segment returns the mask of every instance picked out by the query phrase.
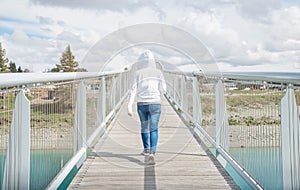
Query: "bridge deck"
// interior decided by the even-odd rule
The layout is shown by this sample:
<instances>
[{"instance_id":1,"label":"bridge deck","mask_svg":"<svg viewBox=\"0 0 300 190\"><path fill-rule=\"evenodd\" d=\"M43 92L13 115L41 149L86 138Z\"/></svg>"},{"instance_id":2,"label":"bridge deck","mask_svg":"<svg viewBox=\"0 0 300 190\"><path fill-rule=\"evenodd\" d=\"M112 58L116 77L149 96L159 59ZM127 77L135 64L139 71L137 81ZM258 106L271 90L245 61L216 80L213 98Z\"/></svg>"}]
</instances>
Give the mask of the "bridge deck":
<instances>
[{"instance_id":1,"label":"bridge deck","mask_svg":"<svg viewBox=\"0 0 300 190\"><path fill-rule=\"evenodd\" d=\"M161 120L159 126L159 139L157 151L155 159L157 164L151 166L146 163L146 157L140 154L142 150L142 145L140 137L139 122L136 112L133 118L128 117L125 104L122 107L111 127L95 146L91 154L85 162L76 176L70 184L69 189L166 189L235 189L237 188L232 179L218 163L202 145L200 141L194 138L190 130L184 124L179 117L165 99L162 105L162 111Z\"/></svg>"}]
</instances>

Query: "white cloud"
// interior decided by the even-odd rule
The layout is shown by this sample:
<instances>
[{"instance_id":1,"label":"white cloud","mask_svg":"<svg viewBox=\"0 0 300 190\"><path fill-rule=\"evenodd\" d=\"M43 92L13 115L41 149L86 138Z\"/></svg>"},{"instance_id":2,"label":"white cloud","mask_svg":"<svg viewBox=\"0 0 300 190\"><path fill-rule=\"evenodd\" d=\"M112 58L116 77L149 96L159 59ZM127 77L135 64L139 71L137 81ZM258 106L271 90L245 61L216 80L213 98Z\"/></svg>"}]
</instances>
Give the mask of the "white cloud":
<instances>
[{"instance_id":1,"label":"white cloud","mask_svg":"<svg viewBox=\"0 0 300 190\"><path fill-rule=\"evenodd\" d=\"M44 69L53 67L52 63L53 64L58 63L59 60L54 57L58 55L57 47L56 49L55 46L56 42L53 44L51 39L42 39L34 37L28 37L24 31L19 30L15 30L13 34L9 35L5 35L0 38L1 42L3 42L3 45L7 51L7 56L11 60L15 62L24 69L26 68L32 71L44 71ZM16 42L18 43L11 43Z\"/></svg>"},{"instance_id":2,"label":"white cloud","mask_svg":"<svg viewBox=\"0 0 300 190\"><path fill-rule=\"evenodd\" d=\"M270 16L273 10L279 9L281 7L281 3L280 0L263 0L265 1L257 0L253 0L249 1L239 0L238 8L241 15L248 19L253 19L257 21L264 22L269 22Z\"/></svg>"},{"instance_id":3,"label":"white cloud","mask_svg":"<svg viewBox=\"0 0 300 190\"><path fill-rule=\"evenodd\" d=\"M0 40L7 51L7 56L20 65L36 71L54 67L66 46L70 43L73 53L79 62L84 59L85 55L96 42L106 35L122 27L140 23L155 22L177 26L191 33L204 42L221 64L221 69L261 69L268 65L275 69L298 71L299 67L300 37L300 4L292 0L288 3L277 0L268 0L264 1L256 0L249 1L239 0L210 0L201 1L195 0L187 1L173 0L169 1L153 0L149 1L133 0L118 1L96 0L86 1L76 0L71 2L66 0L1 0L0 5L0 28L8 29L15 32L0 35ZM177 60L175 55L173 60Z\"/></svg>"},{"instance_id":4,"label":"white cloud","mask_svg":"<svg viewBox=\"0 0 300 190\"><path fill-rule=\"evenodd\" d=\"M182 24L189 28L193 28L193 34L204 40L207 45L212 48L213 52L217 59L217 61L226 62L232 67L241 69L247 66L259 69L261 65L270 64L274 67L271 68L282 68L287 67L283 70L293 70L297 52L300 49L298 41L300 28L298 28L300 19L298 19L300 15L298 11L299 7L280 8L276 5L268 10L268 18L267 22L261 22L264 16L261 14L259 19L254 17L251 19L239 14L239 9L235 9L232 7L222 11L218 6L215 10L197 11L190 9L188 14L182 19ZM244 4L244 10L246 7Z\"/></svg>"},{"instance_id":5,"label":"white cloud","mask_svg":"<svg viewBox=\"0 0 300 190\"><path fill-rule=\"evenodd\" d=\"M21 20L27 21L31 21L35 19L35 15L31 8L29 1L25 0L1 0L0 2L1 16L3 16L11 18L18 18Z\"/></svg>"}]
</instances>

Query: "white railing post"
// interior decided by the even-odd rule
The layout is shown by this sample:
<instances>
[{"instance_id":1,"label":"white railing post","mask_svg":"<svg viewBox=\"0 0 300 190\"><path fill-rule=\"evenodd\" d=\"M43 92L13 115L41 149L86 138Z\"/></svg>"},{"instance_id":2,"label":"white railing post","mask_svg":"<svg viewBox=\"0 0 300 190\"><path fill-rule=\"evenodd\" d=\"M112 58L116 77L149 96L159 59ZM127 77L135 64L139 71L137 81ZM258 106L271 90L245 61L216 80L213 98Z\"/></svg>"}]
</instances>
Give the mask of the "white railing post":
<instances>
[{"instance_id":1,"label":"white railing post","mask_svg":"<svg viewBox=\"0 0 300 190\"><path fill-rule=\"evenodd\" d=\"M184 99L184 93L186 93L184 90L184 80L183 76L180 76L179 80L180 78L180 85L179 83L180 89L180 96L179 101L181 102L179 102L182 109L183 109Z\"/></svg>"},{"instance_id":2,"label":"white railing post","mask_svg":"<svg viewBox=\"0 0 300 190\"><path fill-rule=\"evenodd\" d=\"M200 95L198 82L197 77L193 77L192 80L192 85L193 91L192 89L193 97L193 117L194 121L201 124L202 126L201 120L202 122L202 110L201 99Z\"/></svg>"},{"instance_id":3,"label":"white railing post","mask_svg":"<svg viewBox=\"0 0 300 190\"><path fill-rule=\"evenodd\" d=\"M102 106L102 88L103 88L101 83L100 81L98 92L97 105L96 110L97 120L96 124L98 128L101 125L102 121L102 110L101 112Z\"/></svg>"},{"instance_id":4,"label":"white railing post","mask_svg":"<svg viewBox=\"0 0 300 190\"><path fill-rule=\"evenodd\" d=\"M122 96L122 92L124 87L123 88L122 78L122 74L119 74L118 79L118 83L119 93L119 97L118 102L121 100Z\"/></svg>"},{"instance_id":5,"label":"white railing post","mask_svg":"<svg viewBox=\"0 0 300 190\"><path fill-rule=\"evenodd\" d=\"M284 96L281 101L281 149L282 163L283 189L294 189L292 190L300 189L300 166L299 162L300 156L300 138L299 119L298 110L295 98L294 90L292 86L293 85L289 85Z\"/></svg>"},{"instance_id":6,"label":"white railing post","mask_svg":"<svg viewBox=\"0 0 300 190\"><path fill-rule=\"evenodd\" d=\"M116 104L115 105L116 101L116 96L117 92L116 87L117 86L116 83L116 79L115 75L113 75L112 79L112 83L111 90L112 88L111 97L111 107L110 112L112 109L113 108L114 108Z\"/></svg>"},{"instance_id":7,"label":"white railing post","mask_svg":"<svg viewBox=\"0 0 300 190\"><path fill-rule=\"evenodd\" d=\"M178 83L178 78L176 77L177 78L173 78L173 98L175 102L177 100L176 95L177 92L176 92L178 88L177 81Z\"/></svg>"},{"instance_id":8,"label":"white railing post","mask_svg":"<svg viewBox=\"0 0 300 190\"><path fill-rule=\"evenodd\" d=\"M228 117L226 109L226 103L224 91L224 85L222 81L220 80L219 80L216 86L216 132L216 143L217 147L220 146L222 146L227 152L229 149L229 132L228 121Z\"/></svg>"},{"instance_id":9,"label":"white railing post","mask_svg":"<svg viewBox=\"0 0 300 190\"><path fill-rule=\"evenodd\" d=\"M127 73L122 73L121 77L122 75L121 81L123 81L123 86L122 84L123 88L122 96L125 95L127 87L126 85L127 83Z\"/></svg>"},{"instance_id":10,"label":"white railing post","mask_svg":"<svg viewBox=\"0 0 300 190\"><path fill-rule=\"evenodd\" d=\"M187 89L186 78L183 74L180 78L181 78L181 106L182 110L187 111L188 111L188 107L187 94Z\"/></svg>"},{"instance_id":11,"label":"white railing post","mask_svg":"<svg viewBox=\"0 0 300 190\"><path fill-rule=\"evenodd\" d=\"M101 108L102 112L102 122L105 122L106 114L106 84L105 77L102 77L101 81L102 85L102 90L101 95L102 93L101 97L102 95L102 110Z\"/></svg>"},{"instance_id":12,"label":"white railing post","mask_svg":"<svg viewBox=\"0 0 300 190\"><path fill-rule=\"evenodd\" d=\"M87 142L86 137L86 88L83 82L80 82L80 83L78 87L75 112L74 132L74 145L73 143L74 154L82 148L86 148L87 147L86 142Z\"/></svg>"},{"instance_id":13,"label":"white railing post","mask_svg":"<svg viewBox=\"0 0 300 190\"><path fill-rule=\"evenodd\" d=\"M129 89L130 83L130 76L131 72L127 72L126 75L126 93Z\"/></svg>"},{"instance_id":14,"label":"white railing post","mask_svg":"<svg viewBox=\"0 0 300 190\"><path fill-rule=\"evenodd\" d=\"M129 89L129 72L128 71L124 74L126 75L126 79L125 82L126 80L126 85L124 86L126 86L125 90L125 94Z\"/></svg>"},{"instance_id":15,"label":"white railing post","mask_svg":"<svg viewBox=\"0 0 300 190\"><path fill-rule=\"evenodd\" d=\"M169 86L169 82L167 82L167 87L168 85L166 93L167 94L170 96L171 94L171 88ZM169 73L163 73L165 80L166 81L170 81L169 76L170 78Z\"/></svg>"},{"instance_id":16,"label":"white railing post","mask_svg":"<svg viewBox=\"0 0 300 190\"><path fill-rule=\"evenodd\" d=\"M105 120L106 114L106 90L105 77L101 77L101 81L100 86L98 93L97 108L97 124L98 128Z\"/></svg>"},{"instance_id":17,"label":"white railing post","mask_svg":"<svg viewBox=\"0 0 300 190\"><path fill-rule=\"evenodd\" d=\"M29 189L30 179L30 102L26 97L23 91L20 91L16 98L15 104L9 137L8 147L7 150L6 159L2 189Z\"/></svg>"}]
</instances>

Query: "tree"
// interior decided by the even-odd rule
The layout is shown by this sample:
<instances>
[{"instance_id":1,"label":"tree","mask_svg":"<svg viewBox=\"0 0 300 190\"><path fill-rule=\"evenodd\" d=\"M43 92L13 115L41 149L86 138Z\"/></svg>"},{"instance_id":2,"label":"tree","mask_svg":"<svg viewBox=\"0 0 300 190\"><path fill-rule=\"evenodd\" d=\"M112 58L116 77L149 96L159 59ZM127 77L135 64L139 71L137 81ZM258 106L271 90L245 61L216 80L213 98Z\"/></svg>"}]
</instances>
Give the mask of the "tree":
<instances>
[{"instance_id":1,"label":"tree","mask_svg":"<svg viewBox=\"0 0 300 190\"><path fill-rule=\"evenodd\" d=\"M56 67L58 67L51 70L56 71L69 72L76 72L78 69L78 65L79 65L77 61L75 61L75 56L72 54L71 49L69 44L63 53L60 59L60 64L56 64Z\"/></svg>"},{"instance_id":2,"label":"tree","mask_svg":"<svg viewBox=\"0 0 300 190\"><path fill-rule=\"evenodd\" d=\"M23 72L23 69L22 71L21 66L19 66L17 72Z\"/></svg>"},{"instance_id":3,"label":"tree","mask_svg":"<svg viewBox=\"0 0 300 190\"><path fill-rule=\"evenodd\" d=\"M18 72L17 69L16 64L14 62L10 61L9 66L10 73L11 71L13 73Z\"/></svg>"},{"instance_id":4,"label":"tree","mask_svg":"<svg viewBox=\"0 0 300 190\"><path fill-rule=\"evenodd\" d=\"M75 61L75 56L72 54L71 49L69 44L63 53L60 59L60 64L56 64L56 68L53 68L49 71L54 72L86 72L88 71L84 68L78 68L79 65L77 61Z\"/></svg>"},{"instance_id":5,"label":"tree","mask_svg":"<svg viewBox=\"0 0 300 190\"><path fill-rule=\"evenodd\" d=\"M9 59L5 57L6 53L6 50L3 48L2 50L2 46L0 41L0 72L9 72L9 70L6 64L9 62Z\"/></svg>"},{"instance_id":6,"label":"tree","mask_svg":"<svg viewBox=\"0 0 300 190\"><path fill-rule=\"evenodd\" d=\"M60 72L60 69L56 67L57 68L53 68L49 71L54 72Z\"/></svg>"}]
</instances>

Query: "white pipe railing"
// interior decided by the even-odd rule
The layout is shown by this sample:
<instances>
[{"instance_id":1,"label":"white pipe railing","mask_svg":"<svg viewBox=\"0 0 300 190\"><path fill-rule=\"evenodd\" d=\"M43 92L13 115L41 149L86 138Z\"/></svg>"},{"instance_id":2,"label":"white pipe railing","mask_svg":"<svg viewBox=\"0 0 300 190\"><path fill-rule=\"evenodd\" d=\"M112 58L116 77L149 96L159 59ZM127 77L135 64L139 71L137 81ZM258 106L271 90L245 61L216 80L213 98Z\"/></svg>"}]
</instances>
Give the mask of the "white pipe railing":
<instances>
[{"instance_id":1,"label":"white pipe railing","mask_svg":"<svg viewBox=\"0 0 300 190\"><path fill-rule=\"evenodd\" d=\"M100 136L104 133L106 124L109 119L113 117L127 95L133 75L130 70L125 72L81 73L76 73L4 74L0 74L0 95L9 96L14 97L12 93L18 93L22 90L31 89L41 89L48 86L53 86L65 88L58 93L66 93L69 89L70 105L70 113L57 113L61 119L65 118L69 127L75 127L72 133L76 131L72 137L75 141L72 146L74 146L74 153L67 165L62 164L62 168L59 173L48 186L49 189L55 189L60 187L66 178L74 169L77 170L86 158L87 148L93 145L96 138ZM289 85L288 91L290 96L295 97L290 88L296 88L300 83L300 79L296 77L284 77L268 76L256 73L252 74L248 73L212 73L194 72L164 71L168 86L167 98L169 99L171 104L183 114L187 120L194 125L196 130L200 132L217 152L217 159L221 155L253 189L262 189L262 187L252 175L248 172L246 168L233 157L228 150L230 135L228 123L228 117L223 116L230 113L228 102L226 102L231 92L226 93L226 86L227 82L238 83L247 85L251 84L255 84L260 81L259 85L268 85L274 83L280 85L284 88ZM293 122L299 125L299 119L295 115L287 114L281 114L281 125L282 131L288 128L291 132L287 138L284 132L280 134L281 140L281 152L288 152L291 154L282 154L282 161L287 160L295 165L283 164L280 166L283 172L282 180L289 183L289 185L283 184L283 188L299 189L299 182L298 177L300 172L298 161L300 153L298 145L294 145L300 138L298 132L297 125L291 126L289 123ZM30 122L37 120L40 122L50 122L51 118L60 119L55 116L49 116L53 110L59 110L63 112L60 107L56 107L55 99L46 101L31 108L31 112L34 113L36 118L30 118ZM281 112L287 111L292 112L297 114L297 106L291 104L290 98L288 101L283 101L281 108ZM12 183L16 183L17 178L11 178L16 174L10 173L4 177L6 183L2 183L2 187L14 187ZM11 116L3 115L10 110L0 111L0 119L2 123L6 122L6 124L10 122ZM87 113L92 113L96 124L88 124L86 116L93 117ZM34 101L46 98L38 95L30 99L32 106ZM96 111L90 110L94 106L87 106L87 101L94 101ZM16 145L10 141L8 146L1 145L1 147L8 147L8 152ZM11 124L11 128L15 127L24 130L23 125L19 126L15 122ZM271 93L267 91L258 95L263 96ZM261 128L262 134L268 132L265 128ZM71 114L73 118L70 122L67 114ZM35 144L47 144L44 142L40 143L37 138ZM25 112L20 108L16 108L19 113ZM82 113L79 113L84 107L88 109ZM47 128L42 128L37 130L44 132ZM225 95L222 88L225 83ZM45 111L44 115L36 114ZM12 107L9 105L4 105L2 107ZM211 133L213 128L216 133ZM250 135L255 135L251 130ZM10 180L12 185L7 185ZM276 131L278 127L271 129ZM6 128L0 129L6 132ZM253 143L255 144L250 146L262 145ZM286 146L287 143L294 146ZM257 96L246 94L246 96ZM220 85L216 85L218 80ZM95 97L90 95L95 93ZM37 95L40 92L36 90ZM273 112L276 115L278 111ZM204 124L204 121L209 123ZM9 161L14 161L9 158ZM17 173L20 171L13 171ZM24 175L22 179L24 182Z\"/></svg>"},{"instance_id":2,"label":"white pipe railing","mask_svg":"<svg viewBox=\"0 0 300 190\"><path fill-rule=\"evenodd\" d=\"M119 74L122 72L99 72L101 73L95 72L69 72L64 73L4 73L0 74L0 88L19 86L30 84L35 84L48 82L69 81L85 79L93 78L97 77L113 75Z\"/></svg>"},{"instance_id":3,"label":"white pipe railing","mask_svg":"<svg viewBox=\"0 0 300 190\"><path fill-rule=\"evenodd\" d=\"M278 72L279 73L273 72L275 73L261 72L215 72L191 71L192 72L184 71L180 71L166 70L163 72L168 73L189 76L196 76L200 77L218 79L231 80L252 81L261 81L272 82L282 84L289 84L300 85L300 80L299 76L295 76L292 72L289 76L286 72L284 76L282 74Z\"/></svg>"},{"instance_id":4,"label":"white pipe railing","mask_svg":"<svg viewBox=\"0 0 300 190\"><path fill-rule=\"evenodd\" d=\"M267 72L265 73L256 72L252 73L251 72L247 73L238 73L230 72L226 72L221 74L224 79L229 79L247 81L261 81L277 83L282 84L289 84L300 85L300 78L296 76L290 75L287 74L283 75L279 73L274 73L268 74Z\"/></svg>"},{"instance_id":5,"label":"white pipe railing","mask_svg":"<svg viewBox=\"0 0 300 190\"><path fill-rule=\"evenodd\" d=\"M87 149L94 144L96 139L104 134L108 120L113 118L128 92L130 71L124 72L82 73L46 73L34 74L30 73L16 74L0 74L0 94L2 98L12 100L14 94L20 94L16 97L20 97L24 90L29 98L30 111L25 111L26 106L20 106L15 108L15 113L34 113L28 118L20 114L14 114L17 120L11 123L11 129L17 132L10 132L9 141L9 145L1 144L2 149L7 151L5 171L4 176L1 173L1 189L14 188L14 187L23 189L40 188L56 189L67 186L63 183L69 179L65 179L75 175L73 172L78 170L87 156ZM22 139L29 142L33 142L31 149L40 149L44 151L64 148L73 149L73 156L66 158L61 154L59 164L61 168L58 173L49 172L55 166L46 164L43 168L49 167L46 176L41 176L42 181L35 181L41 186L36 186L36 184L29 184L32 177L36 178L40 176L30 176L30 168L29 159L25 159L24 156L29 155L29 148L27 151ZM11 117L0 110L0 120L6 121L10 123ZM2 109L10 109L10 103L0 100ZM5 131L10 131L9 126L1 126L4 122L0 122L0 130ZM25 137L29 132L25 133L20 131L28 130L32 129L31 136ZM8 167L11 163L17 163L17 168ZM12 139L17 139L22 141L22 143L16 142ZM1 139L6 139L5 135L4 137L0 137L2 143L6 143ZM93 122L87 122L87 118L95 121ZM46 91L54 91L51 95ZM10 152L15 154L17 149L17 155L13 156ZM123 90L119 89L122 84ZM23 156L18 156L21 152ZM41 121L45 124L40 125Z\"/></svg>"},{"instance_id":6,"label":"white pipe railing","mask_svg":"<svg viewBox=\"0 0 300 190\"><path fill-rule=\"evenodd\" d=\"M269 164L264 162L271 162L276 164L274 173L270 173L269 176L277 176L275 186L265 187L271 189L281 184L283 189L299 189L299 158L300 152L298 144L300 138L299 127L299 119L297 109L300 103L282 103L281 109L281 113L294 113L293 120L291 114L281 114L281 120L285 122L281 124L281 131L286 131L280 134L280 122L276 121L280 111L279 109L280 99L285 91L282 90L290 86L299 89L300 78L295 75L283 75L279 73L273 73L269 75L266 73L213 73L193 72L171 71L169 70L164 72L169 85L167 97L178 112L185 115L185 119L200 131L209 143L208 146L214 147L216 151L218 160L225 166L222 162L225 159L233 168L245 181L252 189L260 189L264 188L258 183L266 184L261 177L262 173L271 170L263 165ZM262 167L257 170L262 170L257 180L253 174L253 166L248 166L247 159L247 155L242 164L228 151L229 139L240 138L239 143L242 148L253 147L261 148L270 147L272 150L267 152L266 157L262 157L259 151L255 152L256 160ZM197 112L190 113L187 107L185 97L189 93L188 85L180 85L188 79L195 85L195 81L194 77L198 79L200 94L198 98L195 98L195 93L193 88L193 97L192 106L201 112L201 120L197 121L195 120ZM230 91L226 85L230 83L242 86L249 86L252 88L258 88L258 91L249 88L245 91L241 90L235 91ZM282 154L278 155L271 147L280 147L280 141L282 141L280 151ZM237 123L241 121L236 121L238 126L233 126L236 118L244 119L246 123ZM244 104L250 104L250 106L245 105L245 110L239 108ZM224 85L226 89L224 94L222 89ZM232 146L236 147L238 143L234 142ZM235 133L242 127L237 136ZM266 101L268 102L257 103L257 101ZM208 112L214 110L214 115ZM231 120L227 119L230 113ZM283 164L278 156L282 157ZM251 104L257 108L251 108ZM258 121L261 117L264 121ZM219 160L219 154L223 158ZM230 128L235 131L229 132ZM247 102L242 101L248 98ZM212 128L216 133L212 133ZM268 174L263 174L265 178ZM296 125L291 126L292 122ZM273 88L278 86L282 88ZM227 103L229 99L233 100ZM290 133L287 137L288 130ZM289 146L283 145L284 144L289 144ZM238 110L233 112L234 109Z\"/></svg>"}]
</instances>

